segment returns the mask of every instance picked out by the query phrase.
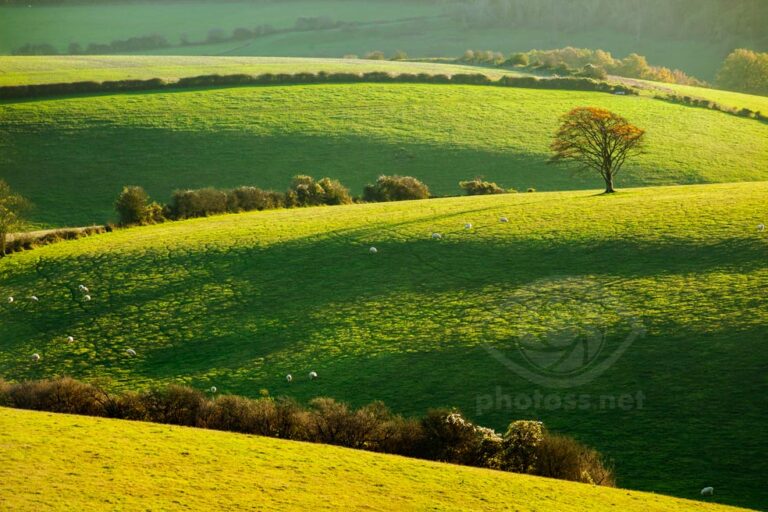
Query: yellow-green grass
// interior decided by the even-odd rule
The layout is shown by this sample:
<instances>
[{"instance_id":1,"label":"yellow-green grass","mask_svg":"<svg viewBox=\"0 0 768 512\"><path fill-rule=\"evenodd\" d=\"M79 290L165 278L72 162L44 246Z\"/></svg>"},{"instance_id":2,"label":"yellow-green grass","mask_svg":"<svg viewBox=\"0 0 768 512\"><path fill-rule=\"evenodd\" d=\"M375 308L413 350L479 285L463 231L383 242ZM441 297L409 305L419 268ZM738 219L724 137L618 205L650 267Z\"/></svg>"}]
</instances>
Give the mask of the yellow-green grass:
<instances>
[{"instance_id":1,"label":"yellow-green grass","mask_svg":"<svg viewBox=\"0 0 768 512\"><path fill-rule=\"evenodd\" d=\"M768 295L768 234L758 232L757 225L768 222L768 182L634 189L607 197L592 191L522 194L275 211L223 216L127 230L50 246L0 260L0 376L16 380L66 374L83 379L110 378L117 389L136 389L173 382L258 397L261 389L302 400L328 395L357 405L381 399L400 413L419 414L436 406L458 406L478 422L501 430L511 419L539 418L554 430L572 434L615 459L621 486L693 498L705 485L714 485L722 502L762 508L768 504L768 490L756 476L768 473L765 408L757 406L768 391L765 377ZM616 352L621 357L591 381L565 390L554 385L579 383L569 378L540 382L514 370L514 364L535 372L518 349L519 340L557 341L572 327L565 340L589 341L597 328L605 344L599 360ZM565 401L586 396L585 408L573 408ZM77 287L87 285L93 300L86 302ZM312 383L305 376L313 369L321 376ZM138 352L135 359L124 355L128 347ZM43 358L35 365L29 359L34 352ZM284 378L289 372L297 378L289 385Z\"/></svg>"},{"instance_id":2,"label":"yellow-green grass","mask_svg":"<svg viewBox=\"0 0 768 512\"><path fill-rule=\"evenodd\" d=\"M599 106L619 113L649 132L647 153L629 162L618 179L619 186L768 180L768 124L703 109L690 108L646 98L615 96L603 93L424 84L331 84L319 85L231 88L85 96L2 103L0 109L0 176L38 205L31 219L43 225L88 225L114 218L112 203L123 185L142 185L159 201L166 201L175 188L252 185L284 190L292 176L301 173L338 178L357 195L381 173L412 175L426 182L435 195L459 194L458 181L481 175L508 188L550 190L595 188L601 184L594 174L576 176L566 168L548 165L549 147L560 116L577 106Z\"/></svg>"},{"instance_id":3,"label":"yellow-green grass","mask_svg":"<svg viewBox=\"0 0 768 512\"><path fill-rule=\"evenodd\" d=\"M0 497L3 509L21 512L88 510L307 510L505 510L551 512L601 511L646 512L730 511L743 510L715 504L697 502L633 491L607 488L351 450L341 448L189 428L6 409L0 408L0 475L3 481Z\"/></svg>"},{"instance_id":4,"label":"yellow-green grass","mask_svg":"<svg viewBox=\"0 0 768 512\"><path fill-rule=\"evenodd\" d=\"M140 3L113 5L36 6L32 8L0 7L0 53L8 54L25 43L49 43L64 53L69 43L76 42L83 46L156 33L164 36L174 45L178 44L183 33L192 41L203 41L211 29L221 29L228 35L237 27L253 28L258 25L270 24L279 29L291 28L299 17L325 16L334 20L375 23L331 30L282 33L247 41L234 41L211 45L176 46L147 52L151 54L228 55L253 55L339 57L348 54L363 55L372 50L383 50L390 55L396 50L404 50L414 57L457 57L467 49L488 49L506 53L571 46L604 49L622 57L634 52L646 55L651 63L680 69L706 80L712 80L724 57L734 44L750 45L736 35L722 44L680 39L671 40L643 34L628 38L626 33L607 30L563 31L556 27L530 26L468 26L460 20L445 16L446 11L440 3L376 0L297 0L289 2L228 2Z\"/></svg>"},{"instance_id":5,"label":"yellow-green grass","mask_svg":"<svg viewBox=\"0 0 768 512\"><path fill-rule=\"evenodd\" d=\"M453 75L463 73L482 73L494 79L507 75L521 75L516 72L508 70L426 62L384 61L353 59L270 57L217 57L195 56L0 56L0 86L86 81L97 81L160 78L171 82L185 77L212 74L242 74L287 73L348 72L361 73L380 71L396 74L405 73L420 73Z\"/></svg>"}]
</instances>

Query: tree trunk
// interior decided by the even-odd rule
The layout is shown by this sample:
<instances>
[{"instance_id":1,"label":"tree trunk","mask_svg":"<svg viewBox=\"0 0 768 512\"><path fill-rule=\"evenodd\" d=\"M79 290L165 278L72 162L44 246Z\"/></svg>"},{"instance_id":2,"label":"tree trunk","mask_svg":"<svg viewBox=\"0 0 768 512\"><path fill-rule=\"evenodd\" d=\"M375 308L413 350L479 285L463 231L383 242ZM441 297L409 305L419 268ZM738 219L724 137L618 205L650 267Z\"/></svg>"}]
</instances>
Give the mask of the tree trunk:
<instances>
[{"instance_id":1,"label":"tree trunk","mask_svg":"<svg viewBox=\"0 0 768 512\"><path fill-rule=\"evenodd\" d=\"M606 186L605 192L606 194L615 193L616 191L614 187L613 177L614 176L610 175L609 176L605 178L605 182Z\"/></svg>"},{"instance_id":2,"label":"tree trunk","mask_svg":"<svg viewBox=\"0 0 768 512\"><path fill-rule=\"evenodd\" d=\"M5 256L6 246L6 240L7 234L3 232L0 232L0 258L4 257Z\"/></svg>"}]
</instances>

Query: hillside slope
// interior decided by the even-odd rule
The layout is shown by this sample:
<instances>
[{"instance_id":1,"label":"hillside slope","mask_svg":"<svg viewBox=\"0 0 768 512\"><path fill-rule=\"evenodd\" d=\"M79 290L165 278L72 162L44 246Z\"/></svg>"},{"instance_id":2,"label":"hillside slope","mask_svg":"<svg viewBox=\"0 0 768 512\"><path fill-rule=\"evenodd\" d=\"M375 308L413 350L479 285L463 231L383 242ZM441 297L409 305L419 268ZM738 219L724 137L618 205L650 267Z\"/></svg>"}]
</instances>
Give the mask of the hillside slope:
<instances>
[{"instance_id":1,"label":"hillside slope","mask_svg":"<svg viewBox=\"0 0 768 512\"><path fill-rule=\"evenodd\" d=\"M3 507L16 512L58 510L249 510L258 509L367 510L503 510L561 512L619 510L628 512L679 511L724 512L738 509L625 490L605 488L330 447L242 435L169 426L12 410L0 408L0 475L3 482L0 498Z\"/></svg>"},{"instance_id":2,"label":"hillside slope","mask_svg":"<svg viewBox=\"0 0 768 512\"><path fill-rule=\"evenodd\" d=\"M594 188L600 185L593 175L575 176L568 170L547 165L550 142L560 116L577 106L594 105L616 111L648 131L648 153L629 163L619 179L619 186L768 180L768 124L716 112L671 104L647 98L614 96L602 93L423 84L349 84L234 88L76 97L0 104L0 176L38 205L32 219L42 224L75 225L102 223L114 216L112 204L123 185L142 185L159 201L166 201L173 189L198 187L251 185L284 190L292 176L300 173L338 178L356 193L382 173L410 174L424 180L436 195L459 193L458 181L482 175L508 188L550 190Z\"/></svg>"},{"instance_id":3,"label":"hillside slope","mask_svg":"<svg viewBox=\"0 0 768 512\"><path fill-rule=\"evenodd\" d=\"M88 379L107 376L120 388L146 387L158 382L181 382L205 389L215 384L222 392L257 396L261 388L306 399L323 394L358 404L381 399L401 413L420 413L435 406L459 406L480 423L502 429L513 418L538 418L599 448L617 461L620 485L693 498L704 485L714 485L725 502L760 507L768 504L767 490L753 475L768 473L765 459L754 455L768 451L765 410L753 404L768 392L765 376L768 297L761 291L768 287L768 236L755 228L767 219L768 183L629 189L609 198L592 191L524 194L291 210L226 216L127 230L14 255L0 261L0 297L15 296L14 303L0 302L0 374L13 380L65 374ZM593 379L583 382L579 373L552 371L520 346L563 347L589 346L596 338L601 348L581 370ZM304 375L318 370L320 380L285 383L285 374ZM584 408L569 406L572 395L587 401ZM77 288L83 282L93 299L87 302ZM591 363L610 363L593 375ZM38 365L28 361L32 353L42 354ZM137 350L137 358L125 357L127 347Z\"/></svg>"}]
</instances>

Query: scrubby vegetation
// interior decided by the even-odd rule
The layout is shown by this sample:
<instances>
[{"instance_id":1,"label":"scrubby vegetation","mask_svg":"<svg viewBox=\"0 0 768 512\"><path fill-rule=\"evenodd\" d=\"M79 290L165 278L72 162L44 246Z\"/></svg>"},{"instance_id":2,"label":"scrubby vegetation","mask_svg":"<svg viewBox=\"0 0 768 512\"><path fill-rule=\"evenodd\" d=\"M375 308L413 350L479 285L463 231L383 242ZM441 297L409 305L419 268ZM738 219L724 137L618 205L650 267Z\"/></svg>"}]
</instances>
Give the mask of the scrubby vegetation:
<instances>
[{"instance_id":1,"label":"scrubby vegetation","mask_svg":"<svg viewBox=\"0 0 768 512\"><path fill-rule=\"evenodd\" d=\"M460 188L468 195L478 195L501 194L506 192L505 190L494 182L485 181L481 178L476 178L472 180L464 181L459 183Z\"/></svg>"},{"instance_id":2,"label":"scrubby vegetation","mask_svg":"<svg viewBox=\"0 0 768 512\"><path fill-rule=\"evenodd\" d=\"M549 435L541 423L534 421L513 421L503 437L491 429L474 425L457 410L432 410L422 418L412 419L393 414L382 402L371 403L356 410L331 398L315 398L305 407L290 399L265 397L254 399L230 395L211 397L191 388L173 385L139 393L113 393L99 386L80 382L69 378L30 381L13 384L0 380L0 406L53 412L145 421L213 429L334 445L413 457L529 474L564 475L575 481L612 486L614 482L611 468L600 455L587 459L582 454L596 452L570 438L558 436L558 442L546 445L546 466L539 466L538 451ZM558 449L566 439L569 449Z\"/></svg>"},{"instance_id":3,"label":"scrubby vegetation","mask_svg":"<svg viewBox=\"0 0 768 512\"><path fill-rule=\"evenodd\" d=\"M369 202L382 202L427 199L430 195L429 189L424 183L417 179L409 176L387 176L381 175L374 184L365 186L363 192L363 200Z\"/></svg>"},{"instance_id":4,"label":"scrubby vegetation","mask_svg":"<svg viewBox=\"0 0 768 512\"><path fill-rule=\"evenodd\" d=\"M717 81L718 85L725 89L753 94L768 95L768 53L759 53L744 49L737 49L728 56L718 74ZM763 113L768 115L768 111Z\"/></svg>"}]
</instances>

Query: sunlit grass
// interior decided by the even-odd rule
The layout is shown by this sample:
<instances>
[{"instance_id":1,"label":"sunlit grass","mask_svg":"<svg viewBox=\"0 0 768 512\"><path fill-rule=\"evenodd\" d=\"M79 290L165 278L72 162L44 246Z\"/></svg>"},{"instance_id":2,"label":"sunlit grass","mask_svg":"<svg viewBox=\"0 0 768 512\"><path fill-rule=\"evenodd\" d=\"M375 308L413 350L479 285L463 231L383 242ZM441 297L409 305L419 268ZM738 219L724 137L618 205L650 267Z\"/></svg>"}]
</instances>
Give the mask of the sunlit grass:
<instances>
[{"instance_id":1,"label":"sunlit grass","mask_svg":"<svg viewBox=\"0 0 768 512\"><path fill-rule=\"evenodd\" d=\"M601 511L652 512L725 511L738 509L637 492L613 489L350 450L340 448L195 429L23 411L0 409L0 477L3 481L0 495L4 508L20 512L48 510L252 510L255 505L262 509L365 510L506 510L551 512Z\"/></svg>"}]
</instances>

